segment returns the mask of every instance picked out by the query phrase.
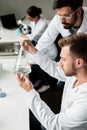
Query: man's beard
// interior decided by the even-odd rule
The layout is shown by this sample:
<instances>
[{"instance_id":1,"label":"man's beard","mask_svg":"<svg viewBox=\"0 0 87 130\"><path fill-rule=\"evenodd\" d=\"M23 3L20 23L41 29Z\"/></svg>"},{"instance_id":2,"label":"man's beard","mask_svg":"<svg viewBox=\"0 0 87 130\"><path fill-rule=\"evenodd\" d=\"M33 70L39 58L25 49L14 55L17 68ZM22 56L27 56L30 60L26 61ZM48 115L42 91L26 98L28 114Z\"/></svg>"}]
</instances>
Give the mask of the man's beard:
<instances>
[{"instance_id":1,"label":"man's beard","mask_svg":"<svg viewBox=\"0 0 87 130\"><path fill-rule=\"evenodd\" d=\"M66 29L71 29L72 28L74 24L64 23L62 23L65 30Z\"/></svg>"},{"instance_id":2,"label":"man's beard","mask_svg":"<svg viewBox=\"0 0 87 130\"><path fill-rule=\"evenodd\" d=\"M73 64L69 72L65 72L65 75L68 76L76 76L77 72L77 67L76 69L75 64Z\"/></svg>"}]
</instances>

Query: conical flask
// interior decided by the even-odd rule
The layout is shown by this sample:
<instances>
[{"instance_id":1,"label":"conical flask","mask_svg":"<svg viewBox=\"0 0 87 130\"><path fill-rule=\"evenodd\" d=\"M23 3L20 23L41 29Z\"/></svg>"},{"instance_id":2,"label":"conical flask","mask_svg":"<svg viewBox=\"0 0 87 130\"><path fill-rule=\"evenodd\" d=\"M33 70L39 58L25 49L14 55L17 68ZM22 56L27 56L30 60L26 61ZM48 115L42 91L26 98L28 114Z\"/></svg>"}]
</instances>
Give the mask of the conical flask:
<instances>
[{"instance_id":1,"label":"conical flask","mask_svg":"<svg viewBox=\"0 0 87 130\"><path fill-rule=\"evenodd\" d=\"M14 68L14 73L17 74L26 74L31 73L31 68L29 64L27 62L26 57L26 53L24 59L22 55L23 53L23 48L21 47L19 51L19 53L17 57L16 62Z\"/></svg>"}]
</instances>

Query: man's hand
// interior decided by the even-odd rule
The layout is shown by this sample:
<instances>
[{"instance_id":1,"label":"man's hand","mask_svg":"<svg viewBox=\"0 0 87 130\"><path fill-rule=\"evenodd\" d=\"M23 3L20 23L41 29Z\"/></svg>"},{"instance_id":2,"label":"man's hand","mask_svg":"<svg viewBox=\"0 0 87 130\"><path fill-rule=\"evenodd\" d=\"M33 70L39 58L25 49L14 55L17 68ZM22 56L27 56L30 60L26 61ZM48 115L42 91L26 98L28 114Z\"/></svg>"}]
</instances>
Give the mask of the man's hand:
<instances>
[{"instance_id":1,"label":"man's hand","mask_svg":"<svg viewBox=\"0 0 87 130\"><path fill-rule=\"evenodd\" d=\"M32 42L28 40L24 40L21 45L23 46L24 50L32 54L34 54L38 51L37 50L34 46Z\"/></svg>"},{"instance_id":2,"label":"man's hand","mask_svg":"<svg viewBox=\"0 0 87 130\"><path fill-rule=\"evenodd\" d=\"M21 34L22 38L28 38L26 34L22 34L22 36Z\"/></svg>"},{"instance_id":3,"label":"man's hand","mask_svg":"<svg viewBox=\"0 0 87 130\"><path fill-rule=\"evenodd\" d=\"M17 74L17 78L20 86L25 90L28 92L33 89L33 85L30 80L29 80L27 75L23 75L22 78L20 74Z\"/></svg>"}]
</instances>

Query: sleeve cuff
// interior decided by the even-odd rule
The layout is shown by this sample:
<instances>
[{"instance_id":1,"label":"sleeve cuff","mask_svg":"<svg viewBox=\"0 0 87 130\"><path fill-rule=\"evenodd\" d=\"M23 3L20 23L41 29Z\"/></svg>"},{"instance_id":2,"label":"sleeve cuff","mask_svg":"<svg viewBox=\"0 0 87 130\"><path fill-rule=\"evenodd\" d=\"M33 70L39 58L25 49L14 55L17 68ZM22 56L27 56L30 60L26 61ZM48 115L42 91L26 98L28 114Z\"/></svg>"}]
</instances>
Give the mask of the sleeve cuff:
<instances>
[{"instance_id":1,"label":"sleeve cuff","mask_svg":"<svg viewBox=\"0 0 87 130\"><path fill-rule=\"evenodd\" d=\"M34 99L34 97L39 96L39 93L34 89L33 89L28 92L25 91L22 99L23 99L23 100L27 106L29 108L30 108L32 103Z\"/></svg>"}]
</instances>

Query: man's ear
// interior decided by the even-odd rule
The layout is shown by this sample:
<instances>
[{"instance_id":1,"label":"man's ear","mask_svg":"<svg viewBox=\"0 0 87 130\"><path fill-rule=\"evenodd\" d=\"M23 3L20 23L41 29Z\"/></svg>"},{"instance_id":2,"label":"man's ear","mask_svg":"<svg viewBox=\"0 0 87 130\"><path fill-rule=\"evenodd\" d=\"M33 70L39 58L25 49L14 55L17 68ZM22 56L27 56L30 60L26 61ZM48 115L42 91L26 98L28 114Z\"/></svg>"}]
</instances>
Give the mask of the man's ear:
<instances>
[{"instance_id":1,"label":"man's ear","mask_svg":"<svg viewBox=\"0 0 87 130\"><path fill-rule=\"evenodd\" d=\"M79 7L76 12L77 12L78 15L81 15L82 13L82 7Z\"/></svg>"},{"instance_id":2,"label":"man's ear","mask_svg":"<svg viewBox=\"0 0 87 130\"><path fill-rule=\"evenodd\" d=\"M76 65L79 69L80 68L84 66L84 62L82 58L78 58L77 60L76 58Z\"/></svg>"}]
</instances>

